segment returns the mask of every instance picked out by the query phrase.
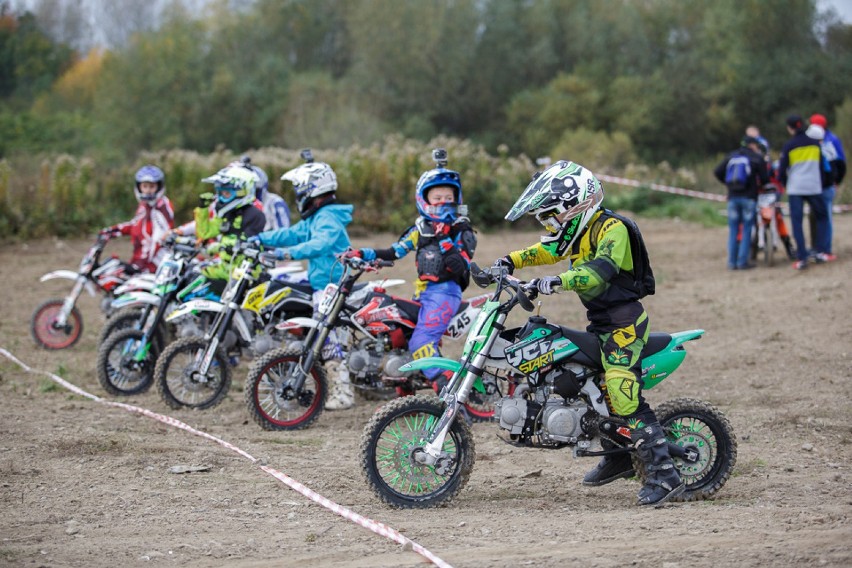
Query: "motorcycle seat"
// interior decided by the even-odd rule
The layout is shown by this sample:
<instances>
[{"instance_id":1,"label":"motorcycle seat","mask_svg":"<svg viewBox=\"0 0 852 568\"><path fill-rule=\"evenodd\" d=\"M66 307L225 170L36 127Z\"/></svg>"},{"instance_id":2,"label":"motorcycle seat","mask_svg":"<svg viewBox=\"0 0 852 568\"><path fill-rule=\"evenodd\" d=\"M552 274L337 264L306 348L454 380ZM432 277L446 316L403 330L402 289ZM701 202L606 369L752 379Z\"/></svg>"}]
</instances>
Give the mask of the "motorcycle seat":
<instances>
[{"instance_id":1,"label":"motorcycle seat","mask_svg":"<svg viewBox=\"0 0 852 568\"><path fill-rule=\"evenodd\" d=\"M597 335L592 333L573 329L565 327L561 327L563 336L571 340L579 349L581 356L575 358L582 364L594 366L600 366L601 353L600 350L600 344ZM654 354L665 348L670 342L672 338L670 334L659 332L651 332L642 353L642 359Z\"/></svg>"}]
</instances>

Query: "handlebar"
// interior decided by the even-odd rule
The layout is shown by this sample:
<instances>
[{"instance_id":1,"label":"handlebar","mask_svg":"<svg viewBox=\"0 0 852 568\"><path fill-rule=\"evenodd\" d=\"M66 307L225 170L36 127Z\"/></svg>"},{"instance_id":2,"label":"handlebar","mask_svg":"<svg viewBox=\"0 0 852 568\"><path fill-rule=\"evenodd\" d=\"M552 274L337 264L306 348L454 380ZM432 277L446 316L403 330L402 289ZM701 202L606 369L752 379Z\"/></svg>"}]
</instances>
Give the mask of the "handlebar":
<instances>
[{"instance_id":1,"label":"handlebar","mask_svg":"<svg viewBox=\"0 0 852 568\"><path fill-rule=\"evenodd\" d=\"M392 261L377 259L369 261L359 257L351 256L346 256L346 252L336 255L339 262L352 269L373 272L377 271L381 268L394 266L394 262Z\"/></svg>"},{"instance_id":2,"label":"handlebar","mask_svg":"<svg viewBox=\"0 0 852 568\"><path fill-rule=\"evenodd\" d=\"M508 269L504 266L492 266L482 270L475 262L471 262L470 266L472 279L480 287L484 288L489 286L493 283L497 284L496 296L505 289L511 289L522 308L530 312L534 310L534 306L532 302L538 295L538 291L535 280L528 282L520 280L509 274Z\"/></svg>"}]
</instances>

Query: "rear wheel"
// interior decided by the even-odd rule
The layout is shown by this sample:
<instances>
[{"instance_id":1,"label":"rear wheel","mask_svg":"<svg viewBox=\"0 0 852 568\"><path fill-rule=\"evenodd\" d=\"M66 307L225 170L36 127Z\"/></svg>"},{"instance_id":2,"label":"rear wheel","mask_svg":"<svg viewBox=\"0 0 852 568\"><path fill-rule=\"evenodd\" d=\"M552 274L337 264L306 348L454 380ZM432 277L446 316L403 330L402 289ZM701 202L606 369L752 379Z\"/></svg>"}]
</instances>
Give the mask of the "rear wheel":
<instances>
[{"instance_id":1,"label":"rear wheel","mask_svg":"<svg viewBox=\"0 0 852 568\"><path fill-rule=\"evenodd\" d=\"M273 350L267 353L251 365L245 385L245 398L250 414L255 422L265 430L295 430L307 428L318 418L324 407L327 394L327 379L325 370L319 362L315 363L305 378L300 389L296 390L293 386L302 351L301 347L286 347Z\"/></svg>"},{"instance_id":2,"label":"rear wheel","mask_svg":"<svg viewBox=\"0 0 852 568\"><path fill-rule=\"evenodd\" d=\"M58 326L57 321L62 311L64 300L51 299L44 302L35 309L31 320L30 331L35 342L44 349L56 350L68 348L74 345L82 335L83 327L82 317L75 305L72 309L64 326Z\"/></svg>"},{"instance_id":3,"label":"rear wheel","mask_svg":"<svg viewBox=\"0 0 852 568\"><path fill-rule=\"evenodd\" d=\"M187 408L206 409L216 406L223 400L228 391L231 381L230 367L227 355L222 349L216 349L206 373L201 373L199 369L208 348L208 342L200 337L191 337L178 340L170 344L158 358L154 377L161 396L165 403L175 409Z\"/></svg>"},{"instance_id":4,"label":"rear wheel","mask_svg":"<svg viewBox=\"0 0 852 568\"><path fill-rule=\"evenodd\" d=\"M153 383L154 369L159 353L159 349L156 342L152 341L145 346L142 341L145 335L143 331L134 329L121 329L105 339L107 340L99 347L97 365L97 376L102 387L111 394L117 396L126 396L138 394L147 391Z\"/></svg>"},{"instance_id":5,"label":"rear wheel","mask_svg":"<svg viewBox=\"0 0 852 568\"><path fill-rule=\"evenodd\" d=\"M434 465L426 465L417 461L414 456L419 453L444 412L444 404L432 396L418 395L395 399L379 409L366 426L360 441L361 465L369 486L382 501L396 508L431 508L450 502L466 484L472 471L475 458L474 440L466 422L457 418L452 423L442 448L442 455Z\"/></svg>"},{"instance_id":6,"label":"rear wheel","mask_svg":"<svg viewBox=\"0 0 852 568\"><path fill-rule=\"evenodd\" d=\"M471 390L468 396L468 400L465 407L471 419L475 422L487 422L492 420L494 416L494 408L496 403L503 398L503 394L500 389L500 379L494 375L486 371L482 377L482 391L478 390L475 385ZM512 388L508 394L511 394Z\"/></svg>"},{"instance_id":7,"label":"rear wheel","mask_svg":"<svg viewBox=\"0 0 852 568\"><path fill-rule=\"evenodd\" d=\"M685 492L673 501L696 501L708 499L722 488L732 473L737 458L737 441L731 425L726 416L712 405L700 400L682 398L663 403L655 411L658 419L666 434L667 441L678 447L683 457L672 456L675 464L686 486ZM633 461L635 470L640 481L644 482L647 476L643 464L634 453Z\"/></svg>"}]
</instances>

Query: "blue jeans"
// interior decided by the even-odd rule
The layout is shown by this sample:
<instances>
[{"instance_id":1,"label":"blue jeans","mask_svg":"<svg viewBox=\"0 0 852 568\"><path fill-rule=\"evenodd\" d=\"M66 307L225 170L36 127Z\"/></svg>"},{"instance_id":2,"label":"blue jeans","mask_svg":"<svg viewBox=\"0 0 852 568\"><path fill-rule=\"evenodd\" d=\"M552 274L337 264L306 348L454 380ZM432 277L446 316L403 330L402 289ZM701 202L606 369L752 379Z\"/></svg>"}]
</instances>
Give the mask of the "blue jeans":
<instances>
[{"instance_id":1,"label":"blue jeans","mask_svg":"<svg viewBox=\"0 0 852 568\"><path fill-rule=\"evenodd\" d=\"M825 228L822 252L828 253L832 253L833 226L832 211L833 203L836 193L836 186L832 186L823 190L822 196L826 209L826 224Z\"/></svg>"},{"instance_id":2,"label":"blue jeans","mask_svg":"<svg viewBox=\"0 0 852 568\"><path fill-rule=\"evenodd\" d=\"M756 216L756 200L748 197L728 197L727 212L729 229L728 250L728 269L735 269L742 268L748 265L751 241L751 235L754 227ZM742 234L738 243L739 225L742 224Z\"/></svg>"},{"instance_id":3,"label":"blue jeans","mask_svg":"<svg viewBox=\"0 0 852 568\"><path fill-rule=\"evenodd\" d=\"M803 224L803 214L804 202L808 203L815 217L816 231L814 246L817 252L827 252L823 249L826 241L826 233L828 217L822 193L816 195L788 195L788 199L793 236L796 242L798 260L806 261L808 257L808 250L806 245Z\"/></svg>"},{"instance_id":4,"label":"blue jeans","mask_svg":"<svg viewBox=\"0 0 852 568\"><path fill-rule=\"evenodd\" d=\"M437 284L429 284L419 297L421 305L418 316L418 320L409 342L409 349L414 359L433 356L440 356L439 344L442 336L449 326L450 322L457 312L462 300L462 292L460 286L455 282L445 282ZM442 371L439 367L424 369L424 376L433 381Z\"/></svg>"}]
</instances>

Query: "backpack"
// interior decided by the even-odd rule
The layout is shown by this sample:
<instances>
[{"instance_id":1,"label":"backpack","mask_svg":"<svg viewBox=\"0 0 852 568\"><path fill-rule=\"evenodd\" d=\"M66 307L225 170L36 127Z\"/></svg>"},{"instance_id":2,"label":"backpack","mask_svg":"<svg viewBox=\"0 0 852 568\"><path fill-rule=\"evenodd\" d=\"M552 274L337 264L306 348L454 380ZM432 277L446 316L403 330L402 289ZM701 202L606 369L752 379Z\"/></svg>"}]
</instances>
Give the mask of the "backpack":
<instances>
[{"instance_id":1,"label":"backpack","mask_svg":"<svg viewBox=\"0 0 852 568\"><path fill-rule=\"evenodd\" d=\"M640 299L655 294L655 280L651 266L646 245L637 224L631 219L620 215L608 209L604 209L601 214L591 228L590 241L592 251L597 251L597 237L604 222L610 218L614 218L622 222L628 231L633 264L633 280Z\"/></svg>"},{"instance_id":2,"label":"backpack","mask_svg":"<svg viewBox=\"0 0 852 568\"><path fill-rule=\"evenodd\" d=\"M726 167L725 178L725 184L732 189L743 189L747 186L749 178L751 175L751 165L748 157L744 155L735 155L729 159Z\"/></svg>"}]
</instances>

